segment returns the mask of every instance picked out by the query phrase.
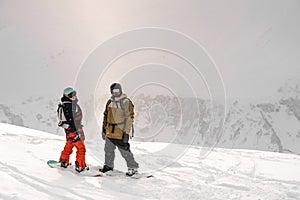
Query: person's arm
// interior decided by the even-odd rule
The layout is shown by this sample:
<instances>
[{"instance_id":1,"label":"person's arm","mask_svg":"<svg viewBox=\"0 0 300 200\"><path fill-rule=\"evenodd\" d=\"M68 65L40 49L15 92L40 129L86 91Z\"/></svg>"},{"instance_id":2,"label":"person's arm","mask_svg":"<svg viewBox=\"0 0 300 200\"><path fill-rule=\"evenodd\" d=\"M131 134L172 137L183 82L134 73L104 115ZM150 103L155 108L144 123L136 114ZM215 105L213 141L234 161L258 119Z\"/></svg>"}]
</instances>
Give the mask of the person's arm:
<instances>
[{"instance_id":1,"label":"person's arm","mask_svg":"<svg viewBox=\"0 0 300 200\"><path fill-rule=\"evenodd\" d=\"M134 106L132 102L128 99L129 100L124 101L124 108L126 121L126 125L125 130L126 134L130 134L131 129L134 119Z\"/></svg>"},{"instance_id":2,"label":"person's arm","mask_svg":"<svg viewBox=\"0 0 300 200\"><path fill-rule=\"evenodd\" d=\"M107 119L108 111L108 107L111 101L109 99L107 103L106 102L105 110L103 114L103 126L101 127L105 128L107 125Z\"/></svg>"},{"instance_id":3,"label":"person's arm","mask_svg":"<svg viewBox=\"0 0 300 200\"><path fill-rule=\"evenodd\" d=\"M64 105L64 109L63 109L65 116L66 119L68 124L70 125L71 131L75 131L73 132L77 131L77 129L75 123L74 116L75 110L75 106L72 105L72 103L65 103Z\"/></svg>"},{"instance_id":4,"label":"person's arm","mask_svg":"<svg viewBox=\"0 0 300 200\"><path fill-rule=\"evenodd\" d=\"M107 119L108 111L108 107L111 101L109 100L106 104L104 113L102 114L104 115L103 118L102 133L102 138L104 141L106 137L106 133Z\"/></svg>"}]
</instances>

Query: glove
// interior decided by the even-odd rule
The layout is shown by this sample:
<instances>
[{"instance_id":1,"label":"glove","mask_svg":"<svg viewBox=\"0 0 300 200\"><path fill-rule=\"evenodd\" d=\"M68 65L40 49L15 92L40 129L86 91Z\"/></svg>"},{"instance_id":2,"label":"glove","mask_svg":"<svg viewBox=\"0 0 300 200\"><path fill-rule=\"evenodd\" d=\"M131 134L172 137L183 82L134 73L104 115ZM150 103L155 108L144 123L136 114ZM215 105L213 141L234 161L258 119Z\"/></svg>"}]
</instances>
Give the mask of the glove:
<instances>
[{"instance_id":1,"label":"glove","mask_svg":"<svg viewBox=\"0 0 300 200\"><path fill-rule=\"evenodd\" d=\"M102 139L105 140L106 138L106 130L103 126L102 131Z\"/></svg>"},{"instance_id":2,"label":"glove","mask_svg":"<svg viewBox=\"0 0 300 200\"><path fill-rule=\"evenodd\" d=\"M75 142L79 140L80 138L80 132L78 131L74 132L76 133L76 135L73 140L73 142Z\"/></svg>"},{"instance_id":3,"label":"glove","mask_svg":"<svg viewBox=\"0 0 300 200\"><path fill-rule=\"evenodd\" d=\"M85 135L83 131L80 131L80 140L84 142L85 140Z\"/></svg>"},{"instance_id":4,"label":"glove","mask_svg":"<svg viewBox=\"0 0 300 200\"><path fill-rule=\"evenodd\" d=\"M123 136L122 139L124 143L128 143L129 139L129 134L128 134L125 132L123 132Z\"/></svg>"}]
</instances>

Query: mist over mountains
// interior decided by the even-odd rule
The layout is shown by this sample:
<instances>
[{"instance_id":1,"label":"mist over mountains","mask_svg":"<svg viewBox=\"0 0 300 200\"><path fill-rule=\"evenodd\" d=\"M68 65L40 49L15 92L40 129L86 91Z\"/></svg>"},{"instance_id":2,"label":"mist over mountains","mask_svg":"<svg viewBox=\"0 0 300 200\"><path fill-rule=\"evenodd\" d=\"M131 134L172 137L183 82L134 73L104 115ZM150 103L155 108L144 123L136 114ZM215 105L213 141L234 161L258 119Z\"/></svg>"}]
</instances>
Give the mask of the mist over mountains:
<instances>
[{"instance_id":1,"label":"mist over mountains","mask_svg":"<svg viewBox=\"0 0 300 200\"><path fill-rule=\"evenodd\" d=\"M142 94L138 96L130 97L135 106L135 140L139 141L162 142L211 146L217 143L217 147L251 149L280 152L284 152L300 154L300 83L296 80L288 80L286 84L279 88L277 93L268 100L260 102L247 102L238 100L228 103L222 133L218 128L218 124L211 127L215 122L219 123L222 119L222 112L224 108L219 106L211 107L210 101L198 99L172 97L160 95L154 96L149 96ZM56 134L64 134L62 130L57 127L56 109L59 102L59 97L51 100L41 97L33 97L23 101L19 104L9 105L0 104L0 118L2 123L7 123L41 130ZM90 113L85 113L84 122L86 134L89 138L99 137L100 129L96 124L88 123L91 117ZM216 120L211 119L211 111L219 111L220 114ZM80 102L84 112L87 112L89 102ZM100 109L98 123L102 124L102 110ZM102 101L98 104L103 105L107 102ZM105 106L98 106L100 108Z\"/></svg>"}]
</instances>

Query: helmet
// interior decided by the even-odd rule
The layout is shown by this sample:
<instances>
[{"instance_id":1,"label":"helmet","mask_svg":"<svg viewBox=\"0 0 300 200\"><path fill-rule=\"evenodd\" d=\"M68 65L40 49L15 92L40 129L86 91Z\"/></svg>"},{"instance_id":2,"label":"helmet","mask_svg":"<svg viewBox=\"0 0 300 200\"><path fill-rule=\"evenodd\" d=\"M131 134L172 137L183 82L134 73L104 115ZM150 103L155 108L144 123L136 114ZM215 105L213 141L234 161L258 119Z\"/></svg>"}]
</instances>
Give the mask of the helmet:
<instances>
[{"instance_id":1,"label":"helmet","mask_svg":"<svg viewBox=\"0 0 300 200\"><path fill-rule=\"evenodd\" d=\"M122 94L122 88L120 84L118 83L113 83L110 87L110 91L112 95L114 92L120 92L118 93Z\"/></svg>"},{"instance_id":2,"label":"helmet","mask_svg":"<svg viewBox=\"0 0 300 200\"><path fill-rule=\"evenodd\" d=\"M71 97L76 96L77 93L73 88L69 87L64 89L63 94L69 97L69 98L73 98Z\"/></svg>"}]
</instances>

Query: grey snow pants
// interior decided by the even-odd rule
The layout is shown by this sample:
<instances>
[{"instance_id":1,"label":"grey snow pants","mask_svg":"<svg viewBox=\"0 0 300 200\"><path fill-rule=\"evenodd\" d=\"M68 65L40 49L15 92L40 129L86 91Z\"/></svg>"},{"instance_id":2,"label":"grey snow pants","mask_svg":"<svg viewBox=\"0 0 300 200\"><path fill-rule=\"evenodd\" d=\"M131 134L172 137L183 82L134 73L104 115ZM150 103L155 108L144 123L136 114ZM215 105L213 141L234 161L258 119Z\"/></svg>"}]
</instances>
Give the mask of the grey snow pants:
<instances>
[{"instance_id":1,"label":"grey snow pants","mask_svg":"<svg viewBox=\"0 0 300 200\"><path fill-rule=\"evenodd\" d=\"M140 165L136 162L132 153L130 150L130 145L129 143L125 143L121 140L117 139L113 139L107 138L105 140L105 145L104 149L105 153L105 165L114 168L114 164L115 152L116 146L117 146L122 156L125 160L128 168L136 168L136 170L139 166Z\"/></svg>"}]
</instances>

